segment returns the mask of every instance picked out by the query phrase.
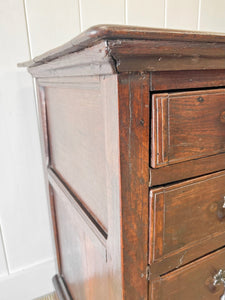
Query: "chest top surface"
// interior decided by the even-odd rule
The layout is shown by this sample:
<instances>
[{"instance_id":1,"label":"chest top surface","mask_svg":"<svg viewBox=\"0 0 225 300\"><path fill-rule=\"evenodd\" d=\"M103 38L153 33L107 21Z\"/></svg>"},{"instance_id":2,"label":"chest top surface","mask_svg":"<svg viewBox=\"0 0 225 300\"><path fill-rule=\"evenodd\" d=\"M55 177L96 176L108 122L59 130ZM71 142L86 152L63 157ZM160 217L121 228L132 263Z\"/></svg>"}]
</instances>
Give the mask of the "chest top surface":
<instances>
[{"instance_id":1,"label":"chest top surface","mask_svg":"<svg viewBox=\"0 0 225 300\"><path fill-rule=\"evenodd\" d=\"M104 66L108 65L108 69L103 67L95 72L96 74L106 73L114 73L138 71L144 72L153 71L180 70L221 69L225 69L225 35L220 33L212 33L193 31L185 31L128 26L110 25L98 25L90 28L65 44L41 55L28 62L20 64L20 66L28 67L34 77L43 76L43 66L53 69L60 64L60 68L67 66L65 58L69 59L77 57L77 61L73 60L73 66L95 63Z\"/></svg>"}]
</instances>

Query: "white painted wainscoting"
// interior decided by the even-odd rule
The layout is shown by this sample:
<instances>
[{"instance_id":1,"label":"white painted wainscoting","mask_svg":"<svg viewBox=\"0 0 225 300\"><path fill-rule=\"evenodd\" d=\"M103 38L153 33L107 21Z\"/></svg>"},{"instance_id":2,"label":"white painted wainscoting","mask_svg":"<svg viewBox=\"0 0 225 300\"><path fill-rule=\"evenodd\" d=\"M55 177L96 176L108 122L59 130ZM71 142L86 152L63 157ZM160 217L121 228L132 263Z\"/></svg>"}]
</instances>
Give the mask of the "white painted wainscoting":
<instances>
[{"instance_id":1,"label":"white painted wainscoting","mask_svg":"<svg viewBox=\"0 0 225 300\"><path fill-rule=\"evenodd\" d=\"M32 80L26 70L17 68L17 63L34 57L71 39L82 31L93 25L105 23L114 24L127 24L153 27L185 29L221 32L225 32L225 0L97 0L9 0L0 2L0 43L1 47L0 66L0 136L1 140L0 155L1 164L0 181L0 300L31 300L54 290L50 279L56 271L54 252L53 251L47 200L43 175L38 129L35 106L35 98Z\"/></svg>"}]
</instances>

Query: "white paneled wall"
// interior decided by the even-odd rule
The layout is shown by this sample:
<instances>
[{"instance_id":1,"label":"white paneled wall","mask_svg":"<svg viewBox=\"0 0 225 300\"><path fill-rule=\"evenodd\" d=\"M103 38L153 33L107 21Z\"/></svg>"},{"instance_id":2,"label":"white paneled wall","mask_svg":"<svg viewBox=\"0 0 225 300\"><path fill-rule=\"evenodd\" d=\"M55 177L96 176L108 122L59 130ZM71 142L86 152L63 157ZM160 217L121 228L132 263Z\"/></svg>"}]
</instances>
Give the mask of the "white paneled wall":
<instances>
[{"instance_id":1,"label":"white paneled wall","mask_svg":"<svg viewBox=\"0 0 225 300\"><path fill-rule=\"evenodd\" d=\"M38 55L71 39L81 31L93 25L105 23L114 24L124 24L157 27L225 32L225 0L91 0L9 0L0 2L0 41L1 45L0 68L0 136L1 140L0 155L1 164L0 181L0 300L30 300L52 290L51 277L56 272L50 230L45 187L44 183L33 88L31 77L25 70L16 68L17 63Z\"/></svg>"},{"instance_id":2,"label":"white paneled wall","mask_svg":"<svg viewBox=\"0 0 225 300\"><path fill-rule=\"evenodd\" d=\"M199 0L167 0L167 11L166 26L169 28L175 28L184 29L197 30L198 28L198 19L199 11L198 13L199 7Z\"/></svg>"},{"instance_id":3,"label":"white paneled wall","mask_svg":"<svg viewBox=\"0 0 225 300\"><path fill-rule=\"evenodd\" d=\"M152 27L159 27L161 28L165 26L165 7L166 3L165 0L140 0L142 1L136 0L126 0L126 24L132 25Z\"/></svg>"},{"instance_id":4,"label":"white paneled wall","mask_svg":"<svg viewBox=\"0 0 225 300\"><path fill-rule=\"evenodd\" d=\"M30 58L25 15L23 1L17 0L0 1L0 41L1 45L0 68L0 138L1 142L0 153L0 163L1 167L0 178L0 226L1 230L0 243L0 300L11 300L18 299L29 300L52 289L50 278L56 270L53 261L53 255L48 213L43 175L35 107L34 95L31 76L25 70L17 68L17 63ZM35 279L30 286L31 278ZM43 274L41 270L47 270Z\"/></svg>"},{"instance_id":5,"label":"white paneled wall","mask_svg":"<svg viewBox=\"0 0 225 300\"><path fill-rule=\"evenodd\" d=\"M94 1L86 0L80 0L80 14L81 26L81 30L84 30L93 25L100 24L110 23L111 24L124 24L125 22L125 2L120 0L92 0Z\"/></svg>"},{"instance_id":6,"label":"white paneled wall","mask_svg":"<svg viewBox=\"0 0 225 300\"><path fill-rule=\"evenodd\" d=\"M79 5L78 0L24 0L27 19L28 30L30 42L31 54L33 57L47 50L57 47L60 43L64 43L68 41L72 37L80 32L80 20ZM21 2L23 0L17 0Z\"/></svg>"},{"instance_id":7,"label":"white paneled wall","mask_svg":"<svg viewBox=\"0 0 225 300\"><path fill-rule=\"evenodd\" d=\"M199 21L199 29L204 31L225 32L225 0L201 0L200 6Z\"/></svg>"}]
</instances>

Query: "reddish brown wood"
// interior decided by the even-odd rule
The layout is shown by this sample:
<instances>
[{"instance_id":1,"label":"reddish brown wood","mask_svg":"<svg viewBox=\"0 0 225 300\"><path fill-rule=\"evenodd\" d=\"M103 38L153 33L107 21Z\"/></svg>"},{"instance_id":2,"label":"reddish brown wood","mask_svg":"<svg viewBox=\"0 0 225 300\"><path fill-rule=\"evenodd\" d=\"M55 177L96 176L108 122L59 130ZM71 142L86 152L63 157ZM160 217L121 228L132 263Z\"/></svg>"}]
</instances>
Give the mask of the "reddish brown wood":
<instances>
[{"instance_id":1,"label":"reddish brown wood","mask_svg":"<svg viewBox=\"0 0 225 300\"><path fill-rule=\"evenodd\" d=\"M153 168L167 165L225 152L225 125L221 120L221 116L225 109L225 89L214 90L164 94L153 95L152 104L152 144L151 165Z\"/></svg>"},{"instance_id":2,"label":"reddish brown wood","mask_svg":"<svg viewBox=\"0 0 225 300\"><path fill-rule=\"evenodd\" d=\"M151 300L160 300L164 299L175 300L179 300L202 299L207 300L216 299L214 300L220 299L224 291L223 285L213 286L213 277L219 270L224 268L225 254L225 250L223 249L218 251L186 266L180 269L163 276L154 280L151 285L150 292L149 296Z\"/></svg>"},{"instance_id":3,"label":"reddish brown wood","mask_svg":"<svg viewBox=\"0 0 225 300\"><path fill-rule=\"evenodd\" d=\"M225 218L219 216L223 210L225 191L225 171L218 173L183 182L183 183L169 185L168 187L161 187L156 189L152 189L150 195L150 208L151 212L150 227L150 257L149 261L150 265L164 260L162 273L180 266L187 263L187 262L205 254L208 252L224 245L225 235ZM219 238L221 244L218 245L218 236ZM216 242L214 246L214 238L216 238ZM205 247L201 246L205 243Z\"/></svg>"},{"instance_id":4,"label":"reddish brown wood","mask_svg":"<svg viewBox=\"0 0 225 300\"><path fill-rule=\"evenodd\" d=\"M149 78L148 74L130 74L119 76L119 107L120 141L121 186L122 234L122 251L123 281L124 292L123 299L131 299L136 300L143 299L147 299L147 288L146 273L148 245L148 200L148 187L149 175L147 169L149 161L149 144L148 140L149 134Z\"/></svg>"},{"instance_id":5,"label":"reddish brown wood","mask_svg":"<svg viewBox=\"0 0 225 300\"><path fill-rule=\"evenodd\" d=\"M225 153L221 153L223 154L219 154L203 158L195 159L197 160L192 160L159 168L149 168L150 176L150 187L161 185L168 183L179 181L190 178L193 178L201 175L208 174L218 171L225 170Z\"/></svg>"},{"instance_id":6,"label":"reddish brown wood","mask_svg":"<svg viewBox=\"0 0 225 300\"><path fill-rule=\"evenodd\" d=\"M57 224L56 213L54 203L54 197L52 188L50 184L49 185L49 196L51 212L51 216L53 228L54 238L56 250L57 259L57 263L59 274L63 273L62 272L61 263L60 253L59 246L60 248L59 241L58 231Z\"/></svg>"},{"instance_id":7,"label":"reddish brown wood","mask_svg":"<svg viewBox=\"0 0 225 300\"><path fill-rule=\"evenodd\" d=\"M167 41L155 40L148 41L144 40L115 40L108 43L110 49L110 53L117 63L116 66L118 72L137 71L158 71L181 70L217 69L225 69L225 46L224 44L193 42L175 41L171 40Z\"/></svg>"},{"instance_id":8,"label":"reddish brown wood","mask_svg":"<svg viewBox=\"0 0 225 300\"><path fill-rule=\"evenodd\" d=\"M225 171L214 173L225 169L225 89L219 88L225 86L225 35L109 25L92 28L70 42L35 59L29 65L29 71L37 80L39 114L43 144L43 155L48 176L47 185L51 184L50 199L60 275L53 278L60 299L99 300L181 300L218 299L222 292L220 288L212 289L212 276L218 268L223 268L224 252L216 250L225 246L225 212L223 206L225 190ZM210 276L205 279L212 265L216 265ZM209 173L213 174L189 180L185 180ZM149 185L152 199L149 204ZM205 90L211 86L214 90Z\"/></svg>"},{"instance_id":9,"label":"reddish brown wood","mask_svg":"<svg viewBox=\"0 0 225 300\"><path fill-rule=\"evenodd\" d=\"M105 201L107 192L106 171L105 165L106 161L105 142L105 130L104 99L101 93L101 84L99 78L90 78L90 81L80 78L80 82L70 86L66 87L45 87L45 93L49 133L50 159L51 166L62 179L70 188L80 201L101 226L106 233L108 226L107 201Z\"/></svg>"},{"instance_id":10,"label":"reddish brown wood","mask_svg":"<svg viewBox=\"0 0 225 300\"><path fill-rule=\"evenodd\" d=\"M58 234L60 253L63 258L61 261L61 266L63 277L67 285L69 291L72 296L82 300L92 297L92 299L103 299L106 294L108 294L109 283L107 273L107 251L102 241L91 229L76 209L76 207L59 191L54 191L54 205L56 214Z\"/></svg>"},{"instance_id":11,"label":"reddish brown wood","mask_svg":"<svg viewBox=\"0 0 225 300\"><path fill-rule=\"evenodd\" d=\"M153 91L174 90L187 89L212 87L216 87L225 86L225 69L221 70L202 70L180 71L176 71L152 72L150 75L150 90Z\"/></svg>"},{"instance_id":12,"label":"reddish brown wood","mask_svg":"<svg viewBox=\"0 0 225 300\"><path fill-rule=\"evenodd\" d=\"M225 38L223 34L217 33L196 32L192 31L173 30L131 26L119 25L97 25L99 26L94 26L88 29L75 38L63 45L33 59L32 61L20 65L30 67L42 64L55 59L59 57L67 55L71 53L79 51L86 48L94 45L102 40L128 39L147 40L156 40L169 41L167 40L178 41L193 42L193 41L209 43L225 43Z\"/></svg>"}]
</instances>

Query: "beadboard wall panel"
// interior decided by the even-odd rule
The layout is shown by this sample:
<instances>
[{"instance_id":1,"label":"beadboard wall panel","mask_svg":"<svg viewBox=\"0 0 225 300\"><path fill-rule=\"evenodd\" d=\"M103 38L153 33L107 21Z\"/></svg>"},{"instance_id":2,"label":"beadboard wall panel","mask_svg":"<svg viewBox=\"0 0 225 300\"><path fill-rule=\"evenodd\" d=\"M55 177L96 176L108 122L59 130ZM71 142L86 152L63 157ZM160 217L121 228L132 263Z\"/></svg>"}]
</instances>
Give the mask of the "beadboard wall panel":
<instances>
[{"instance_id":1,"label":"beadboard wall panel","mask_svg":"<svg viewBox=\"0 0 225 300\"><path fill-rule=\"evenodd\" d=\"M58 46L63 43L64 43L71 39L80 32L80 28L79 5L78 0L33 0L24 0L26 13L27 17L27 23L29 35L31 46L31 53L33 57Z\"/></svg>"},{"instance_id":2,"label":"beadboard wall panel","mask_svg":"<svg viewBox=\"0 0 225 300\"><path fill-rule=\"evenodd\" d=\"M167 6L166 27L170 28L190 30L197 30L198 28L198 19L199 1L201 0L167 0Z\"/></svg>"},{"instance_id":3,"label":"beadboard wall panel","mask_svg":"<svg viewBox=\"0 0 225 300\"><path fill-rule=\"evenodd\" d=\"M36 274L35 277L39 283L40 297L43 291L46 293L51 291L51 276L56 271L46 265L45 276L41 278L41 272L36 272L32 266L40 266L41 262L54 257L52 248L45 188L44 184L37 123L36 119L34 93L31 79L25 70L18 69L15 65L19 62L25 61L48 50L66 42L90 26L101 23L112 23L136 25L154 27L164 27L182 29L199 29L205 31L225 32L225 0L186 0L182 1L174 0L117 0L113 1L107 0L9 0L1 2L0 11L0 39L5 42L1 44L0 71L0 132L1 142L0 155L1 169L5 171L0 173L0 218L3 240L0 241L0 257L1 291L0 298L10 300L18 299L24 300L24 294L16 294L23 279L22 269L28 269ZM32 299L32 284L37 285L31 276L29 282L31 289L28 299ZM11 291L5 298L4 293L7 289ZM38 296L36 290L34 297ZM3 289L3 285L8 288Z\"/></svg>"},{"instance_id":4,"label":"beadboard wall panel","mask_svg":"<svg viewBox=\"0 0 225 300\"><path fill-rule=\"evenodd\" d=\"M23 1L19 0L1 1L0 12L0 33L1 47L0 70L0 136L1 140L0 155L1 172L0 177L0 221L2 233L0 241L0 271L1 275L0 286L0 299L5 300L25 300L25 298L16 293L20 288L20 280L23 270L29 268L33 273L33 267L49 259L53 260L53 254L45 189L42 166L33 87L31 78L24 69L17 69L17 63L30 58ZM46 266L47 272L38 278L40 288L47 280L49 289L51 277L55 273L55 268ZM38 283L33 278L30 282L30 296ZM9 294L5 294L3 287L7 283ZM33 297L27 298L29 300Z\"/></svg>"},{"instance_id":5,"label":"beadboard wall panel","mask_svg":"<svg viewBox=\"0 0 225 300\"><path fill-rule=\"evenodd\" d=\"M131 25L143 26L152 27L160 27L160 28L165 26L165 0L142 0L141 2L136 0L127 0L126 9L126 24Z\"/></svg>"},{"instance_id":6,"label":"beadboard wall panel","mask_svg":"<svg viewBox=\"0 0 225 300\"><path fill-rule=\"evenodd\" d=\"M213 0L215 1L209 0L201 0L200 14L199 25L199 29L203 31L221 32L225 33L225 1L223 0Z\"/></svg>"},{"instance_id":7,"label":"beadboard wall panel","mask_svg":"<svg viewBox=\"0 0 225 300\"><path fill-rule=\"evenodd\" d=\"M80 0L80 9L81 29L82 31L90 27L91 26L98 24L107 24L105 23L114 24L125 24L125 1L121 0L93 0L95 1L87 0Z\"/></svg>"},{"instance_id":8,"label":"beadboard wall panel","mask_svg":"<svg viewBox=\"0 0 225 300\"><path fill-rule=\"evenodd\" d=\"M6 276L8 273L7 259L6 255L4 242L2 234L1 225L0 228L0 280L1 278L1 277Z\"/></svg>"}]
</instances>

